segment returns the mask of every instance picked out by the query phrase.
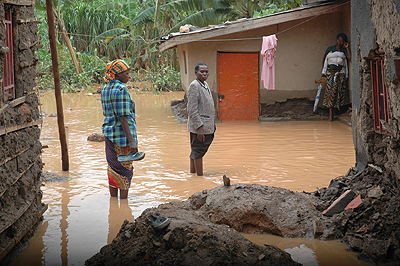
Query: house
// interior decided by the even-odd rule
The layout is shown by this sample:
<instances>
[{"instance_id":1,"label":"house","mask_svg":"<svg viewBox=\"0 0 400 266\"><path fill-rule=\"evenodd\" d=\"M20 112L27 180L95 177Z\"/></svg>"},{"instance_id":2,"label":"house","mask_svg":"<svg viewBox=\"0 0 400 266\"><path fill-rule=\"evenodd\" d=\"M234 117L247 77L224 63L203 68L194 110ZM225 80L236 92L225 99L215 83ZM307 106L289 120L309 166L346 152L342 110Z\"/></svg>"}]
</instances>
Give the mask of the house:
<instances>
[{"instance_id":1,"label":"house","mask_svg":"<svg viewBox=\"0 0 400 266\"><path fill-rule=\"evenodd\" d=\"M351 0L351 21L352 49L354 56L351 65L353 72L352 86L353 134L358 170L362 171L367 165L375 165L385 170L386 175L398 181L400 174L400 79L400 0Z\"/></svg>"},{"instance_id":2,"label":"house","mask_svg":"<svg viewBox=\"0 0 400 266\"><path fill-rule=\"evenodd\" d=\"M186 33L172 34L164 37L159 49L163 51L170 49L177 49L180 64L182 85L185 91L195 77L194 70L195 65L200 62L206 63L209 67L210 75L207 81L210 85L216 106L217 117L221 120L230 119L259 119L261 105L269 105L279 102L284 102L288 99L301 98L315 99L317 87L314 81L321 76L323 56L327 47L335 44L337 34L343 32L347 34L351 44L350 1L327 1L323 2L310 3L301 7L279 13L257 18L243 19ZM263 58L260 53L263 36L267 36L275 34L278 40L277 44L275 62L275 90L265 90L261 77Z\"/></svg>"},{"instance_id":3,"label":"house","mask_svg":"<svg viewBox=\"0 0 400 266\"><path fill-rule=\"evenodd\" d=\"M39 103L35 81L36 73L36 65L38 58L33 54L38 47L40 40L37 34L38 29L33 6L35 2L31 0L0 0L0 12L3 25L0 29L0 81L2 90L0 92L0 233L0 262L20 242L23 237L31 234L32 229L39 221L47 207L42 201L41 180L43 162L41 160L42 145L39 140L40 136L40 126L42 122L39 112Z\"/></svg>"}]
</instances>

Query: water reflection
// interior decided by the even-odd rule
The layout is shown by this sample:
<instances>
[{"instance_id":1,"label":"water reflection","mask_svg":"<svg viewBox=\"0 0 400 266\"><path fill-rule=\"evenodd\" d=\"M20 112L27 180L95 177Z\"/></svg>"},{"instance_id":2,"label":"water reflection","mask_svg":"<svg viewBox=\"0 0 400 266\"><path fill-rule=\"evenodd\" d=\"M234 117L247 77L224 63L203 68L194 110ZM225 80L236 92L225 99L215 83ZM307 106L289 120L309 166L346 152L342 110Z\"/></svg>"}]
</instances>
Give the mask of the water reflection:
<instances>
[{"instance_id":1,"label":"water reflection","mask_svg":"<svg viewBox=\"0 0 400 266\"><path fill-rule=\"evenodd\" d=\"M124 201L119 201L109 197L104 148L104 143L88 142L87 138L90 134L100 132L103 119L99 95L73 94L63 95L63 107L68 110L65 114L65 122L69 132L69 145L70 171L61 172L61 159L57 128L57 118L45 117L41 135L43 145L48 145L43 154L44 170L71 177L70 181L62 183L48 183L42 188L44 193L43 202L50 204L42 222L28 246L11 265L83 265L84 261L96 253L116 236L125 218L132 222L144 209L175 200L183 200L198 191L222 185L222 175L225 174L231 178L231 183L255 183L263 185L277 186L299 191L314 191L316 187L326 186L332 178L345 174L355 161L351 128L338 122L328 123L326 121L263 123L256 121L228 121L218 124L215 139L204 159L204 178L189 173L189 135L184 124L178 124L171 111L170 100L183 98L183 91L158 95L131 91L136 104L138 129L139 149L146 152L146 158L134 164L135 168L128 199ZM50 92L41 97L43 111L49 114L56 112L54 94ZM322 243L313 247L307 246L316 252ZM319 265L327 265L323 262L317 254ZM300 241L297 247L302 250Z\"/></svg>"},{"instance_id":2,"label":"water reflection","mask_svg":"<svg viewBox=\"0 0 400 266\"><path fill-rule=\"evenodd\" d=\"M292 259L306 266L322 265L327 266L338 266L336 265L348 266L365 265L363 266L371 265L362 262L355 257L359 254L354 252L348 251L348 247L337 240L327 241L320 241L312 239L299 239L297 238L293 239L283 238L278 236L268 235L261 235L241 234L252 242L262 246L265 244L274 245L287 252L291 255Z\"/></svg>"},{"instance_id":3,"label":"water reflection","mask_svg":"<svg viewBox=\"0 0 400 266\"><path fill-rule=\"evenodd\" d=\"M131 222L134 221L134 217L133 217L131 208L129 207L128 200L126 199L119 200L117 197L110 197L109 214L108 219L109 227L107 240L107 244L110 244L112 241L117 235L121 226L123 223L123 221L127 220Z\"/></svg>"}]
</instances>

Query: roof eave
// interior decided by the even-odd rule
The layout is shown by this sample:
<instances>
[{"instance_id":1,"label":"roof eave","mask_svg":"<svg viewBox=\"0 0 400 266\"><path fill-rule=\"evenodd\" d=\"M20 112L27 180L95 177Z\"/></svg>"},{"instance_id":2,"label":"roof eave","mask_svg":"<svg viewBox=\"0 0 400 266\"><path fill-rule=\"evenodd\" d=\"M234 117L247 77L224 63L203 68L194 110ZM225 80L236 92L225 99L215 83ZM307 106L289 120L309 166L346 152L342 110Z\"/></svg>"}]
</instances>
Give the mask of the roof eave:
<instances>
[{"instance_id":1,"label":"roof eave","mask_svg":"<svg viewBox=\"0 0 400 266\"><path fill-rule=\"evenodd\" d=\"M210 39L221 36L240 32L252 29L252 30L273 25L290 21L308 18L314 16L319 16L325 14L337 12L341 10L343 3L333 2L335 3L326 3L323 5L309 6L305 6L298 8L278 13L263 17L249 19L235 23L229 24L223 27L218 27L202 31L196 31L188 33L185 33L175 36L171 39L163 42L159 47L160 52L175 48L179 45L192 42Z\"/></svg>"}]
</instances>

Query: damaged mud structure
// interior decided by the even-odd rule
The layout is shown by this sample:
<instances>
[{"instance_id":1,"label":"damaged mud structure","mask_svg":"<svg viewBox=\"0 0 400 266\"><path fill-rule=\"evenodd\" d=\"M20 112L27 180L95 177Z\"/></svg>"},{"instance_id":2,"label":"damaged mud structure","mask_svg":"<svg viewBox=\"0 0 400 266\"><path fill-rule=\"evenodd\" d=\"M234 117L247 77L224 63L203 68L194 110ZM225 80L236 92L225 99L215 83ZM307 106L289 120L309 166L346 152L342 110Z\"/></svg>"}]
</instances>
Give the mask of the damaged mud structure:
<instances>
[{"instance_id":1,"label":"damaged mud structure","mask_svg":"<svg viewBox=\"0 0 400 266\"><path fill-rule=\"evenodd\" d=\"M41 180L42 166L41 155L42 147L39 141L41 120L39 113L35 79L37 58L34 54L40 39L37 35L38 29L33 7L34 1L28 0L17 1L11 0L0 0L0 12L4 26L0 27L0 69L2 90L0 92L0 219L0 261L4 262L6 256L25 236L29 236L47 208L42 202Z\"/></svg>"}]
</instances>

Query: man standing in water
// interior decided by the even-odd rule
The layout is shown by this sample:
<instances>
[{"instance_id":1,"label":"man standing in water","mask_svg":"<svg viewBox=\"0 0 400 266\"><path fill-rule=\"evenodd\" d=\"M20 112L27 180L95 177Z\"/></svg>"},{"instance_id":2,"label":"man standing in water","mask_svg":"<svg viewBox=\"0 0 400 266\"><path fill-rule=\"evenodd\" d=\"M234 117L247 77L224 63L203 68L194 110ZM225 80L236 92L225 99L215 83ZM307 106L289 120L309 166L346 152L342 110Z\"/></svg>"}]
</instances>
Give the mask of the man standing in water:
<instances>
[{"instance_id":1,"label":"man standing in water","mask_svg":"<svg viewBox=\"0 0 400 266\"><path fill-rule=\"evenodd\" d=\"M190 133L191 152L190 157L190 172L195 173L199 176L203 176L203 163L202 159L214 139L214 133L216 129L214 116L215 112L213 97L206 81L209 75L208 66L204 63L198 63L195 67L195 74L197 78L189 85L187 96L188 96L188 103L187 107L188 113L188 119L187 128Z\"/></svg>"}]
</instances>

